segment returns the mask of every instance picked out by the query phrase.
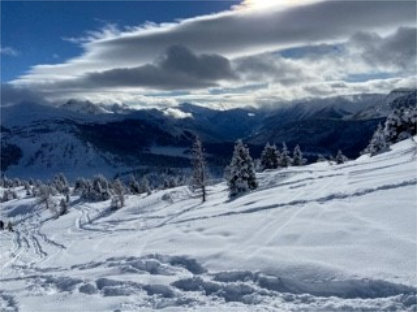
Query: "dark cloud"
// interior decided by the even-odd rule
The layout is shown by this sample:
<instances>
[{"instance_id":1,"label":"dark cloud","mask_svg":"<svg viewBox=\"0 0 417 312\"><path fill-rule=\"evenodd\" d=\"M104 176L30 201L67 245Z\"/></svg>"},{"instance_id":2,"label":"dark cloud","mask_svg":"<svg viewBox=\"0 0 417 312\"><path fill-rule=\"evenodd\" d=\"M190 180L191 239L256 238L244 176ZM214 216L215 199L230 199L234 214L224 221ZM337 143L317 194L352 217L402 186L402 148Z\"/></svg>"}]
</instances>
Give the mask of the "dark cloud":
<instances>
[{"instance_id":1,"label":"dark cloud","mask_svg":"<svg viewBox=\"0 0 417 312\"><path fill-rule=\"evenodd\" d=\"M216 86L218 81L223 80L233 80L237 78L232 69L229 60L219 55L211 54L206 54L196 55L189 49L183 46L176 45L168 48L165 54L154 63L132 68L121 68L95 73L87 74L83 80L87 83L91 84L97 87L146 87L163 90L190 89L209 87Z\"/></svg>"},{"instance_id":2,"label":"dark cloud","mask_svg":"<svg viewBox=\"0 0 417 312\"><path fill-rule=\"evenodd\" d=\"M47 103L42 94L33 90L26 88L21 87L17 87L7 84L1 84L1 106L6 106L15 104L23 102L27 102L43 104Z\"/></svg>"},{"instance_id":3,"label":"dark cloud","mask_svg":"<svg viewBox=\"0 0 417 312\"><path fill-rule=\"evenodd\" d=\"M308 79L307 72L294 62L284 59L278 55L270 54L262 54L248 57L240 58L234 61L235 70L246 80L255 81L272 82L284 85L299 83Z\"/></svg>"},{"instance_id":4,"label":"dark cloud","mask_svg":"<svg viewBox=\"0 0 417 312\"><path fill-rule=\"evenodd\" d=\"M358 49L363 59L371 66L388 67L394 67L398 70L412 71L416 72L417 44L417 28L409 28L401 27L393 34L386 37L383 37L375 33L365 32L361 32L354 35L350 41L353 46Z\"/></svg>"}]
</instances>

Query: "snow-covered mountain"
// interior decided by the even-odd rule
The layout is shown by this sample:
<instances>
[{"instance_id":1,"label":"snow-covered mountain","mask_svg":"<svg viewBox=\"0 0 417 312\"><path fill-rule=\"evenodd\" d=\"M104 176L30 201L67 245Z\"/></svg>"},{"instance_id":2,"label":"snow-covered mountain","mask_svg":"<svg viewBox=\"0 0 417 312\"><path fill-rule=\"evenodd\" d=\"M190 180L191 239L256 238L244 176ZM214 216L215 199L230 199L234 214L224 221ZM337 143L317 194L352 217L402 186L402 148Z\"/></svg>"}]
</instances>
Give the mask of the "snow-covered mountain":
<instances>
[{"instance_id":1,"label":"snow-covered mountain","mask_svg":"<svg viewBox=\"0 0 417 312\"><path fill-rule=\"evenodd\" d=\"M308 100L294 104L272 112L263 122L262 126L248 138L248 143L261 145L265 142L275 143L279 147L283 141L291 148L299 144L306 153L332 155L340 148L348 157L357 157L359 153L368 143L377 125L388 115L388 110L384 116L375 112L387 96L378 94L365 95L341 96L323 99ZM361 117L362 112L372 112L372 114L368 113Z\"/></svg>"},{"instance_id":2,"label":"snow-covered mountain","mask_svg":"<svg viewBox=\"0 0 417 312\"><path fill-rule=\"evenodd\" d=\"M378 123L384 120L395 103L403 101L407 97L415 102L415 93L396 92L392 95L359 95L302 101L273 108L264 109L244 108L221 111L185 103L175 108L160 110L154 109L132 110L122 105L104 106L86 102L71 100L59 107L52 107L30 103L24 103L7 107L1 107L1 144L2 148L1 171L9 176L50 178L59 172L63 172L72 179L87 172L96 173L101 172L110 177L121 172L127 172L139 167L159 166L172 167L189 167L189 148L195 134L199 135L203 142L211 164L220 168L225 166L230 158L235 140L242 138L249 143L254 157L258 157L261 150L267 141L280 145L284 140L291 149L298 143L305 153L311 155L321 154L330 155L341 149L350 157L356 157L368 143Z\"/></svg>"},{"instance_id":3,"label":"snow-covered mountain","mask_svg":"<svg viewBox=\"0 0 417 312\"><path fill-rule=\"evenodd\" d=\"M76 178L75 173L84 172L93 174L103 170L108 174L116 172L116 166L124 165L110 154L101 151L80 136L79 125L93 123L106 122L102 117L98 118L91 115L80 114L53 107L29 103L23 103L18 105L2 108L1 114L2 128L1 135L2 157L2 171L12 176L23 177L30 177L45 179L50 178L54 172L65 172L72 179ZM13 155L19 155L18 159L13 159ZM107 122L112 120L107 117Z\"/></svg>"},{"instance_id":4,"label":"snow-covered mountain","mask_svg":"<svg viewBox=\"0 0 417 312\"><path fill-rule=\"evenodd\" d=\"M26 197L24 189L18 189L19 198L2 204L1 220L14 222L15 232L0 231L0 310L25 312L66 311L249 311L333 311L402 311L417 311L416 289L417 233L416 203L417 199L417 136L392 146L390 151L374 157L364 156L341 165L322 163L258 173L259 188L232 200L228 198L225 182L209 186L207 202L202 204L200 199L185 186L156 192L150 195L128 195L125 207L115 211L110 211L110 201L95 203L82 202L77 195L71 196L69 213L57 219L31 197Z\"/></svg>"},{"instance_id":5,"label":"snow-covered mountain","mask_svg":"<svg viewBox=\"0 0 417 312\"><path fill-rule=\"evenodd\" d=\"M400 89L396 89L390 92L385 99L385 103L389 105L389 104L399 100L400 101L404 102L405 98L406 99L414 98L414 102L415 100L417 90L416 89L412 89L402 88Z\"/></svg>"},{"instance_id":6,"label":"snow-covered mountain","mask_svg":"<svg viewBox=\"0 0 417 312\"><path fill-rule=\"evenodd\" d=\"M411 90L405 91L407 90L401 90L398 95L393 100L388 102L390 106L391 109L403 108L416 106L417 96L417 90Z\"/></svg>"}]
</instances>

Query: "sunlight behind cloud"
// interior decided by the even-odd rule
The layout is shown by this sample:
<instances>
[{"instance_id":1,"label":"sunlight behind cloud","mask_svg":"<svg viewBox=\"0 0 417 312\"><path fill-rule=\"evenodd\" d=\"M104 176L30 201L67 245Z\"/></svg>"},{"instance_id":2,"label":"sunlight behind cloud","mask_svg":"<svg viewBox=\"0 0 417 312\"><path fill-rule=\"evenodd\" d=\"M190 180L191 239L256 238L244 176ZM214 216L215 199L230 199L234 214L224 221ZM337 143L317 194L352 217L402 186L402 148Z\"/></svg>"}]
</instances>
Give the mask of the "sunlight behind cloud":
<instances>
[{"instance_id":1,"label":"sunlight behind cloud","mask_svg":"<svg viewBox=\"0 0 417 312\"><path fill-rule=\"evenodd\" d=\"M308 3L317 2L317 0L263 0L244 0L241 5L236 8L239 9L249 9L260 10L270 8L287 8L292 6L296 6Z\"/></svg>"}]
</instances>

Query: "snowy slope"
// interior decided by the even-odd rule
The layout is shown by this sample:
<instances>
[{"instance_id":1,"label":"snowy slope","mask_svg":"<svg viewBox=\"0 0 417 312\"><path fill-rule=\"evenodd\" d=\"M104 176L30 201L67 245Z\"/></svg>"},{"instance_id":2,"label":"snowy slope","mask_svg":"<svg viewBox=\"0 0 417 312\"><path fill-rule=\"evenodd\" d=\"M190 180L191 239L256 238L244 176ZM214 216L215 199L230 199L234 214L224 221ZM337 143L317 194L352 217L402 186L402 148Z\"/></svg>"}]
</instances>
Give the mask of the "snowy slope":
<instances>
[{"instance_id":1,"label":"snowy slope","mask_svg":"<svg viewBox=\"0 0 417 312\"><path fill-rule=\"evenodd\" d=\"M0 311L61 311L64 306L66 311L149 311L159 309L166 311L416 311L416 263L417 143L410 139L393 146L390 152L370 158L365 156L340 166L323 163L259 174L260 189L233 200L228 199L226 185L222 183L209 187L208 201L204 204L186 187L156 192L149 196L128 196L125 208L113 213L108 210L109 202L86 204L73 195L69 214L56 219L20 191L21 199L2 204L1 218L16 222L16 233L0 232L1 259L0 296Z\"/></svg>"},{"instance_id":2,"label":"snowy slope","mask_svg":"<svg viewBox=\"0 0 417 312\"><path fill-rule=\"evenodd\" d=\"M107 122L112 120L116 117L104 115L100 117L85 115L48 106L31 103L22 103L17 105L1 108L1 124L2 128L1 139L2 146L12 144L18 147L21 151L22 155L16 164L7 168L6 174L11 177L50 179L58 172L64 172L72 181L82 173L87 177L102 172L110 176L118 172L115 166L121 164L113 155L101 151L81 137L77 124Z\"/></svg>"}]
</instances>

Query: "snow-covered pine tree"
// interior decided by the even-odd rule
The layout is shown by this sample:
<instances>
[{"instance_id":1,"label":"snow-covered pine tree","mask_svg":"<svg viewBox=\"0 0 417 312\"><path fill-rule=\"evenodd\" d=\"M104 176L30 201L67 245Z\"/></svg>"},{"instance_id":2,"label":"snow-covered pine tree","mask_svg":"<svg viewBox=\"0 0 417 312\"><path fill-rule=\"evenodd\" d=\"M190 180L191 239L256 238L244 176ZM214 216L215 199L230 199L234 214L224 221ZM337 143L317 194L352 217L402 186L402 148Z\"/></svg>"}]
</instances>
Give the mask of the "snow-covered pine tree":
<instances>
[{"instance_id":1,"label":"snow-covered pine tree","mask_svg":"<svg viewBox=\"0 0 417 312\"><path fill-rule=\"evenodd\" d=\"M84 190L87 186L87 182L84 178L80 177L78 177L75 182L74 187L74 192L83 192Z\"/></svg>"},{"instance_id":2,"label":"snow-covered pine tree","mask_svg":"<svg viewBox=\"0 0 417 312\"><path fill-rule=\"evenodd\" d=\"M149 181L145 175L141 180L140 187L140 193L146 193L147 195L151 195L152 193L152 192Z\"/></svg>"},{"instance_id":3,"label":"snow-covered pine tree","mask_svg":"<svg viewBox=\"0 0 417 312\"><path fill-rule=\"evenodd\" d=\"M59 216L61 216L67 213L68 211L68 205L65 199L61 199L60 201L59 208L59 213L58 211Z\"/></svg>"},{"instance_id":4,"label":"snow-covered pine tree","mask_svg":"<svg viewBox=\"0 0 417 312\"><path fill-rule=\"evenodd\" d=\"M46 209L50 210L51 212L55 214L56 210L55 203L52 197L52 190L50 186L45 185L41 185L38 189L37 196L38 197L37 202L40 205L44 205Z\"/></svg>"},{"instance_id":5,"label":"snow-covered pine tree","mask_svg":"<svg viewBox=\"0 0 417 312\"><path fill-rule=\"evenodd\" d=\"M31 191L32 189L30 185L27 181L23 181L22 184L23 185L26 192L26 196L30 196L32 195Z\"/></svg>"},{"instance_id":6,"label":"snow-covered pine tree","mask_svg":"<svg viewBox=\"0 0 417 312\"><path fill-rule=\"evenodd\" d=\"M303 158L303 155L300 148L298 144L297 144L294 149L293 152L293 160L292 162L293 166L303 166L307 161L307 159Z\"/></svg>"},{"instance_id":7,"label":"snow-covered pine tree","mask_svg":"<svg viewBox=\"0 0 417 312\"><path fill-rule=\"evenodd\" d=\"M233 156L230 164L226 170L228 171L224 174L227 176L229 189L229 196L232 197L244 192L258 188L258 184L254 168L254 163L249 153L249 149L243 145L242 140L238 140L235 145Z\"/></svg>"},{"instance_id":8,"label":"snow-covered pine tree","mask_svg":"<svg viewBox=\"0 0 417 312\"><path fill-rule=\"evenodd\" d=\"M394 143L398 141L398 139L402 126L402 119L401 117L402 113L400 109L395 109L388 117L385 123L384 132L387 141L391 143Z\"/></svg>"},{"instance_id":9,"label":"snow-covered pine tree","mask_svg":"<svg viewBox=\"0 0 417 312\"><path fill-rule=\"evenodd\" d=\"M69 192L69 185L67 180L64 174L63 173L59 173L59 174L55 176L53 183L54 186L59 193L64 194Z\"/></svg>"},{"instance_id":10,"label":"snow-covered pine tree","mask_svg":"<svg viewBox=\"0 0 417 312\"><path fill-rule=\"evenodd\" d=\"M110 199L111 195L109 189L109 184L107 180L103 175L99 174L99 175L94 176L92 181L91 182L87 180L86 185L84 189L81 197L86 200L95 202L100 201L104 201Z\"/></svg>"},{"instance_id":11,"label":"snow-covered pine tree","mask_svg":"<svg viewBox=\"0 0 417 312\"><path fill-rule=\"evenodd\" d=\"M18 187L22 185L22 183L19 178L14 178L13 181L13 187Z\"/></svg>"},{"instance_id":12,"label":"snow-covered pine tree","mask_svg":"<svg viewBox=\"0 0 417 312\"><path fill-rule=\"evenodd\" d=\"M366 148L361 154L365 154L369 153L371 157L372 156L382 153L389 150L389 144L386 139L384 129L381 124L379 124L371 139L369 144Z\"/></svg>"},{"instance_id":13,"label":"snow-covered pine tree","mask_svg":"<svg viewBox=\"0 0 417 312\"><path fill-rule=\"evenodd\" d=\"M417 134L417 107L410 107L406 108L402 107L398 109L395 109L388 117L385 123L384 132L387 142L391 143L395 143L408 138L412 136Z\"/></svg>"},{"instance_id":14,"label":"snow-covered pine tree","mask_svg":"<svg viewBox=\"0 0 417 312\"><path fill-rule=\"evenodd\" d=\"M196 136L193 143L192 152L192 165L193 169L192 180L192 186L194 190L200 189L201 191L202 202L205 203L207 194L206 192L207 178L207 172L205 159L204 157L202 144L199 138Z\"/></svg>"},{"instance_id":15,"label":"snow-covered pine tree","mask_svg":"<svg viewBox=\"0 0 417 312\"><path fill-rule=\"evenodd\" d=\"M282 145L283 146L282 151L280 155L280 159L279 164L280 166L285 167L291 166L292 162L292 158L290 157L288 149L285 142L283 142Z\"/></svg>"},{"instance_id":16,"label":"snow-covered pine tree","mask_svg":"<svg viewBox=\"0 0 417 312\"><path fill-rule=\"evenodd\" d=\"M18 199L17 193L13 190L9 189L5 189L3 193L3 197L1 198L1 202L6 202L10 200L17 199Z\"/></svg>"},{"instance_id":17,"label":"snow-covered pine tree","mask_svg":"<svg viewBox=\"0 0 417 312\"><path fill-rule=\"evenodd\" d=\"M162 177L162 185L161 189L168 189L173 188L177 186L177 180L172 176L164 174Z\"/></svg>"},{"instance_id":18,"label":"snow-covered pine tree","mask_svg":"<svg viewBox=\"0 0 417 312\"><path fill-rule=\"evenodd\" d=\"M334 160L335 160L336 164L342 164L348 160L348 158L343 154L341 150L338 150L338 152Z\"/></svg>"},{"instance_id":19,"label":"snow-covered pine tree","mask_svg":"<svg viewBox=\"0 0 417 312\"><path fill-rule=\"evenodd\" d=\"M270 169L274 169L278 168L278 164L280 155L276 148L275 144L271 145L267 142L261 155L260 161L261 169L263 170Z\"/></svg>"},{"instance_id":20,"label":"snow-covered pine tree","mask_svg":"<svg viewBox=\"0 0 417 312\"><path fill-rule=\"evenodd\" d=\"M141 191L140 186L135 177L132 173L130 176L129 183L129 192L132 194L137 194L141 193Z\"/></svg>"},{"instance_id":21,"label":"snow-covered pine tree","mask_svg":"<svg viewBox=\"0 0 417 312\"><path fill-rule=\"evenodd\" d=\"M117 202L116 203L117 208L119 208L124 207L125 201L124 197L125 191L125 189L120 179L115 179L112 184L112 189L115 194Z\"/></svg>"}]
</instances>

